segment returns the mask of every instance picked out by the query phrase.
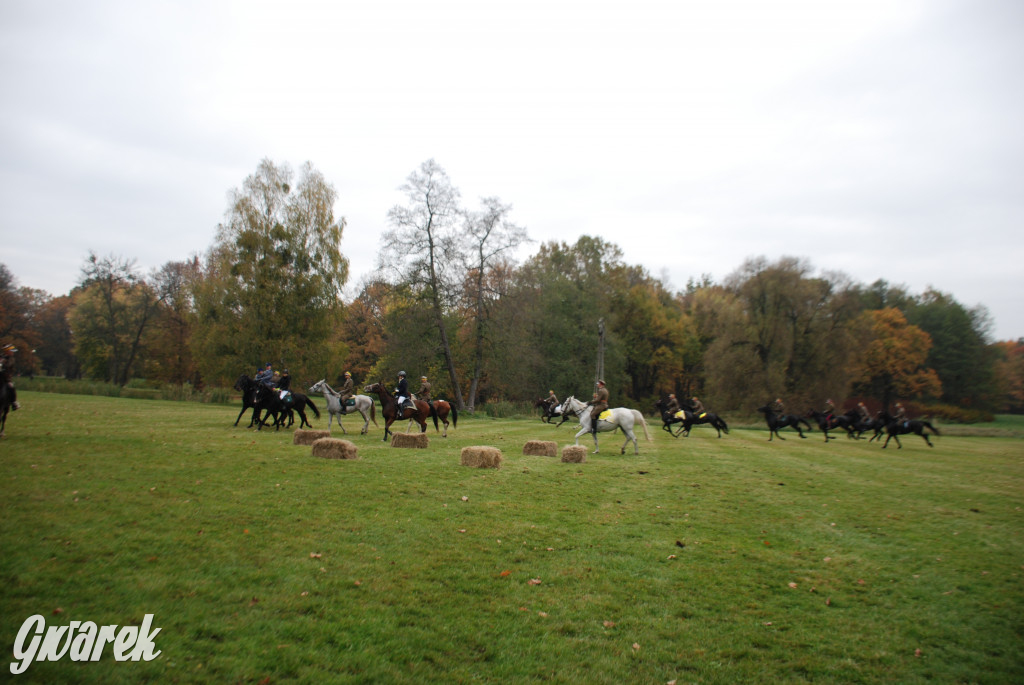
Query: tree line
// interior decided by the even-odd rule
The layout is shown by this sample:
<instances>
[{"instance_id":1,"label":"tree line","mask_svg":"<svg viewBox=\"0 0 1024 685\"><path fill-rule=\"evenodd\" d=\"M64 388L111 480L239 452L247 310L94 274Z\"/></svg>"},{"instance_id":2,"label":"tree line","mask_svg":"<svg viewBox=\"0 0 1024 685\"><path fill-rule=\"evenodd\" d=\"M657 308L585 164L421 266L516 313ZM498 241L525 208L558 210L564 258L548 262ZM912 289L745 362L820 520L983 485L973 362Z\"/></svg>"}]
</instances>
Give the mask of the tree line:
<instances>
[{"instance_id":1,"label":"tree line","mask_svg":"<svg viewBox=\"0 0 1024 685\"><path fill-rule=\"evenodd\" d=\"M73 291L60 297L19 285L8 267L0 263L0 340L19 346L19 372L101 380L122 385L134 377L175 384L227 386L265 362L288 367L297 381L336 380L347 369L360 382L391 381L399 369L430 377L436 393L468 411L486 402L531 400L548 392L590 396L599 352L613 402L649 408L662 395L699 396L718 411L751 411L769 398L784 397L790 407L817 407L827 398L872 397L882 404L911 399L991 411L1024 411L1024 340L992 342L989 312L982 306L965 307L951 295L930 289L918 295L881 280L865 286L840 273L819 273L802 257L748 258L720 283L703 274L678 291L642 267L625 263L621 249L597 236L582 236L573 243L547 242L520 264L514 251L529 240L526 230L512 221L512 206L497 197L480 198L477 208L464 207L457 187L435 160L426 160L401 186L405 201L388 211L388 230L382 235L377 267L347 303L342 296L350 268L341 246L346 220L333 214L338 192L309 162L298 170L265 159L230 195L225 217L206 253L141 274L132 259L89 253ZM599 321L605 326L603 350L597 347Z\"/></svg>"}]
</instances>

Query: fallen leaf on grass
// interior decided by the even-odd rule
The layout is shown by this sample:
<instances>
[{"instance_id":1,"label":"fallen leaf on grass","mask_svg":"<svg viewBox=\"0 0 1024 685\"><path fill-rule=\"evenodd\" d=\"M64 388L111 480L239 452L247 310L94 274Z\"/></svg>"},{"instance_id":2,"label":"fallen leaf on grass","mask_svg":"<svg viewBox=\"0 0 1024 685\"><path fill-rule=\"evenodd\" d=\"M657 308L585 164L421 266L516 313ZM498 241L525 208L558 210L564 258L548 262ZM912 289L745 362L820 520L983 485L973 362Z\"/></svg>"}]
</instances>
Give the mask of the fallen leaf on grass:
<instances>
[{"instance_id":1,"label":"fallen leaf on grass","mask_svg":"<svg viewBox=\"0 0 1024 685\"><path fill-rule=\"evenodd\" d=\"M313 559L318 559L322 557L322 554L320 553L311 552L309 556Z\"/></svg>"},{"instance_id":2,"label":"fallen leaf on grass","mask_svg":"<svg viewBox=\"0 0 1024 685\"><path fill-rule=\"evenodd\" d=\"M612 628L616 625L615 623L611 621L605 620L603 623L604 627L608 628Z\"/></svg>"},{"instance_id":3,"label":"fallen leaf on grass","mask_svg":"<svg viewBox=\"0 0 1024 685\"><path fill-rule=\"evenodd\" d=\"M787 585L791 588L797 588L798 586L796 582L791 582Z\"/></svg>"},{"instance_id":4,"label":"fallen leaf on grass","mask_svg":"<svg viewBox=\"0 0 1024 685\"><path fill-rule=\"evenodd\" d=\"M511 571L509 570L504 570L499 574L501 577L505 577L511 574Z\"/></svg>"},{"instance_id":5,"label":"fallen leaf on grass","mask_svg":"<svg viewBox=\"0 0 1024 685\"><path fill-rule=\"evenodd\" d=\"M633 643L632 648L634 651L638 651L640 649L640 645L637 643Z\"/></svg>"},{"instance_id":6,"label":"fallen leaf on grass","mask_svg":"<svg viewBox=\"0 0 1024 685\"><path fill-rule=\"evenodd\" d=\"M539 585L542 583L541 579L537 578L533 578L529 580L528 579L528 584L531 585Z\"/></svg>"},{"instance_id":7,"label":"fallen leaf on grass","mask_svg":"<svg viewBox=\"0 0 1024 685\"><path fill-rule=\"evenodd\" d=\"M547 613L542 611L538 611L538 615L541 617L548 617L548 615Z\"/></svg>"},{"instance_id":8,"label":"fallen leaf on grass","mask_svg":"<svg viewBox=\"0 0 1024 685\"><path fill-rule=\"evenodd\" d=\"M918 649L915 649L914 654L915 657L920 657L922 654L922 652L920 648L916 648Z\"/></svg>"}]
</instances>

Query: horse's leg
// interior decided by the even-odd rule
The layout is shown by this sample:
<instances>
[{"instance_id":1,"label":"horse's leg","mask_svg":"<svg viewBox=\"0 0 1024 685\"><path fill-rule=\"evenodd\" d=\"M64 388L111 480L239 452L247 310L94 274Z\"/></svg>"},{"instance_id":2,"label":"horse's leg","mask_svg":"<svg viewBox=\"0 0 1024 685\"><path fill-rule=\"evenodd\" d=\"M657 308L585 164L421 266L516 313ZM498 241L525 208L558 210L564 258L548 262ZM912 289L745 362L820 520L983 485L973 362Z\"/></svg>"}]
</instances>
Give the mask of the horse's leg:
<instances>
[{"instance_id":1,"label":"horse's leg","mask_svg":"<svg viewBox=\"0 0 1024 685\"><path fill-rule=\"evenodd\" d=\"M929 446L929 447L933 447L935 446L931 443L929 438L927 434L922 431L920 434L921 436L926 442Z\"/></svg>"},{"instance_id":2,"label":"horse's leg","mask_svg":"<svg viewBox=\"0 0 1024 685\"><path fill-rule=\"evenodd\" d=\"M234 424L237 428L237 426L244 412L249 408L243 405L243 406Z\"/></svg>"},{"instance_id":3,"label":"horse's leg","mask_svg":"<svg viewBox=\"0 0 1024 685\"><path fill-rule=\"evenodd\" d=\"M367 415L364 410L360 408L359 411L364 420L364 425L360 433L361 435L368 433L369 419Z\"/></svg>"}]
</instances>

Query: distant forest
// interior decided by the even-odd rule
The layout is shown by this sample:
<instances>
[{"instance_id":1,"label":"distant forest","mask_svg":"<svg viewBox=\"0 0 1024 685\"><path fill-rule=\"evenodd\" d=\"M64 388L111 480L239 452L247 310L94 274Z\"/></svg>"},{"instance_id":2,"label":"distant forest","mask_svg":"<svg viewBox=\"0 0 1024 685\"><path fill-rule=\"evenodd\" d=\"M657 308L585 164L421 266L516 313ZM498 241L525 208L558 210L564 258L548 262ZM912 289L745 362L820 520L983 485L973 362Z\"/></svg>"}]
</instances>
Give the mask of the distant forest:
<instances>
[{"instance_id":1,"label":"distant forest","mask_svg":"<svg viewBox=\"0 0 1024 685\"><path fill-rule=\"evenodd\" d=\"M89 253L72 292L58 296L18 285L15 273L0 263L0 342L17 345L17 373L94 379L122 385L139 378L161 383L227 387L266 363L289 370L296 383L337 380L348 370L360 385L376 381L392 383L398 371L430 378L435 393L468 410L493 401L527 401L554 393L590 398L598 374L606 381L614 405L632 405L648 411L662 396L699 397L709 409L749 412L778 396L792 409L817 409L830 397L839 406L856 398L884 408L896 400L917 402L922 407L999 412L1024 412L1024 341L993 341L990 316L984 307L966 308L949 294L931 290L916 294L881 280L863 285L840 273L818 273L806 259L751 257L720 283L702 275L675 292L640 266L624 263L621 248L598 237L583 236L574 243L548 242L521 264L510 257L528 236L510 220L511 206L487 197L476 210L460 206L458 191L433 159L423 163L402 186L407 201L388 212L390 229L381 236L380 266L348 303L340 295L348 277L348 261L340 249L346 221L333 215L336 191L309 163L294 172L266 159L232 196L226 216L206 254L141 274L130 257Z\"/></svg>"}]
</instances>

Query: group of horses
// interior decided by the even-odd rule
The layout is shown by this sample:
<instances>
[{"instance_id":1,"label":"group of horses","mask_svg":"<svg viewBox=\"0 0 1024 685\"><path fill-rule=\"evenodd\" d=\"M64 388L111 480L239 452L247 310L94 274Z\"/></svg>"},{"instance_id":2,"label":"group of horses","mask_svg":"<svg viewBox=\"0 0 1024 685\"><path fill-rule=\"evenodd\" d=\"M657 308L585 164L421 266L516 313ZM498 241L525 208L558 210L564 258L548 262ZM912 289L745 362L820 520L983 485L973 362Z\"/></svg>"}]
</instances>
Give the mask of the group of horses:
<instances>
[{"instance_id":1,"label":"group of horses","mask_svg":"<svg viewBox=\"0 0 1024 685\"><path fill-rule=\"evenodd\" d=\"M850 410L842 414L827 415L821 412L810 411L807 416L813 419L823 433L826 443L836 437L829 435L829 430L844 430L848 438L860 440L865 432L873 432L869 442L878 439L880 443L882 434L886 436L882 447L886 448L891 440L895 440L898 448L903 447L898 436L911 434L921 436L930 447L934 446L925 430L929 430L935 435L939 435L939 431L928 421L919 419L911 420L901 420L895 418L885 411L879 411L875 417L866 420L862 418L857 410ZM758 411L764 414L770 433L769 441L774 437L785 440L777 431L782 428L790 427L797 431L801 438L806 438L801 425L811 430L811 426L805 418L795 415L778 413L770 405L758 407Z\"/></svg>"},{"instance_id":2,"label":"group of horses","mask_svg":"<svg viewBox=\"0 0 1024 685\"><path fill-rule=\"evenodd\" d=\"M922 437L929 446L933 446L926 429L938 436L939 431L927 420L897 420L885 411L879 411L875 418L864 420L856 410L830 415L815 411L808 412L807 417L779 413L767 405L756 410L764 414L769 431L769 442L775 437L785 440L778 432L782 428L793 428L801 438L806 438L803 428L810 432L813 428L806 418L814 419L826 442L835 438L829 431L844 430L848 438L861 439L864 433L873 432L869 442L878 439L886 449L891 439L901 448L900 435L914 434ZM730 431L724 418L710 411L696 413L685 408L679 411L669 411L663 399L655 403L663 422L662 429L675 437L688 436L694 425L709 425L716 430L719 438ZM565 402L556 406L544 399L537 399L533 406L542 409L541 420L547 423L560 419L556 426L560 426L575 415L587 426L576 435L577 445L580 436L591 430L588 406L571 397ZM622 428L628 438L622 449L632 440L636 450L636 438L631 431L638 415L642 421L642 415L637 410L623 410L634 412L634 418L627 427L618 424L619 417L607 422L599 421L599 431ZM648 427L643 423L645 433Z\"/></svg>"},{"instance_id":3,"label":"group of horses","mask_svg":"<svg viewBox=\"0 0 1024 685\"><path fill-rule=\"evenodd\" d=\"M320 413L314 402L305 394L292 391L283 398L279 390L242 374L233 387L242 394L242 408L235 422L236 427L245 411L253 409L249 427L256 426L259 431L271 420L275 430L294 425L294 412L300 416L299 428L312 425L308 422L305 411L308 406L319 419ZM414 398L400 409L397 405L397 401L386 389L382 383L377 382L364 387L363 392L377 393L382 407L382 415L385 421L384 441L393 433L390 428L394 422L408 419L410 429L414 420L424 433L427 429L426 419L432 418L436 430L440 430L439 424L443 424L442 436L447 438L447 428L457 424L457 409L445 400L424 401ZM351 413L359 413L365 421L360 434L368 434L370 420L376 427L376 404L369 395L356 394L343 404L339 393L328 384L324 378L309 387L308 392L322 394L327 401L328 421L328 431L335 420L343 433L348 434L341 422L341 416Z\"/></svg>"}]
</instances>

